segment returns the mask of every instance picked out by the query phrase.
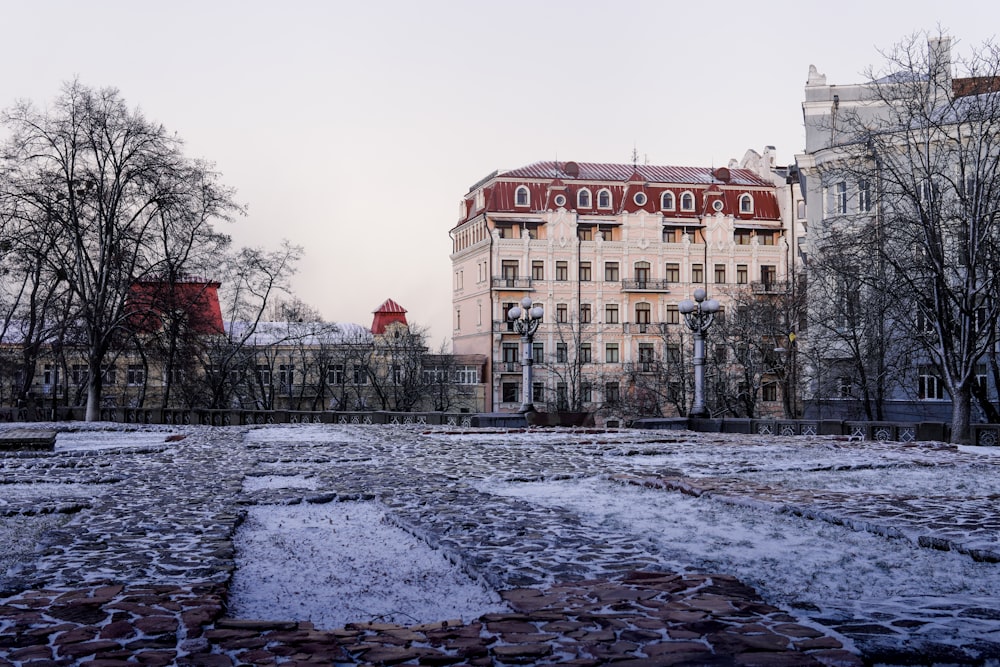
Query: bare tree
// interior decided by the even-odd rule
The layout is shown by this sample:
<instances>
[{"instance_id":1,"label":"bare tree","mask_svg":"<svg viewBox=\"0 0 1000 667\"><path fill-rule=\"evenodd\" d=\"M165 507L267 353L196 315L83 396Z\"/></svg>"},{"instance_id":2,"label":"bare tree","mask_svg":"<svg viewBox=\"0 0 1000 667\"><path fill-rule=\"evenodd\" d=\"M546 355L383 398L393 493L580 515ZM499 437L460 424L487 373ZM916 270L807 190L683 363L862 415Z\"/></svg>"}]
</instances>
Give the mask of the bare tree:
<instances>
[{"instance_id":1,"label":"bare tree","mask_svg":"<svg viewBox=\"0 0 1000 667\"><path fill-rule=\"evenodd\" d=\"M88 369L86 419L98 420L102 389L102 372L107 354L120 337L127 321L129 290L135 281L164 272L167 257L178 261L177 248L202 248L219 241L209 223L226 219L240 211L230 190L222 186L209 165L183 156L181 141L127 106L116 89L94 90L74 81L68 84L52 105L41 112L29 103L21 103L4 113L3 120L12 133L3 155L5 173L5 207L14 202L22 222L53 235L58 251L45 254L46 272L67 284L84 332Z\"/></svg>"},{"instance_id":2,"label":"bare tree","mask_svg":"<svg viewBox=\"0 0 1000 667\"><path fill-rule=\"evenodd\" d=\"M874 202L869 239L888 280L880 283L868 264L865 281L907 309L909 317L898 317L889 324L918 342L938 377L925 379L920 393L936 395L940 381L952 400L952 438L956 443L970 440L971 401L980 366L992 353L995 323L1000 313L1000 142L1000 49L990 41L973 51L969 57L952 61L949 40L942 36L914 35L885 53L885 65L867 72L868 98L858 111L834 116L843 172L871 189ZM961 70L962 78L953 78L953 66Z\"/></svg>"}]
</instances>

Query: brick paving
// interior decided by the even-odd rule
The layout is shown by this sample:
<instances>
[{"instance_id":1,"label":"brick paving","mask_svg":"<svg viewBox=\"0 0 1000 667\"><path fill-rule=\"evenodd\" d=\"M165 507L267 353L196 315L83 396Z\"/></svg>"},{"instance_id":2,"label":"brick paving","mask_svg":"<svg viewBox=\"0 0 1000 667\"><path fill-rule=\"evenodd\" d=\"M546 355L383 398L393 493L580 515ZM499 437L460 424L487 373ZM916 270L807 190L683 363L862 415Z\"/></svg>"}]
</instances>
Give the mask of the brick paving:
<instances>
[{"instance_id":1,"label":"brick paving","mask_svg":"<svg viewBox=\"0 0 1000 667\"><path fill-rule=\"evenodd\" d=\"M555 434L386 427L331 426L322 428L171 428L172 442L97 450L0 453L0 486L41 484L90 489L90 493L36 493L0 502L0 517L66 516L44 531L39 551L0 582L0 665L95 665L389 664L856 665L865 662L984 664L1000 659L1000 611L973 603L961 608L925 610L978 623L965 646L905 642L908 630L917 638L926 621L896 611L850 618L808 620L766 603L757 592L726 573L664 572L658 554L629 535L608 529L597 533L572 512L476 491L483 480L527 481L604 475L628 483L703 496L724 503L747 503L913 540L924 547L953 549L989 565L998 551L995 492L956 499L933 494L901 500L886 495L790 487L776 479L786 456L801 468L848 464L858 470L889 464L995 476L1000 466L939 444L919 447L894 443L846 443L828 439L788 439L587 431ZM337 629L319 629L304 620L231 618L226 610L227 586L235 567L234 534L247 507L255 504L342 501L377 498L393 522L455 558L464 569L499 590L512 611L472 620L424 619L410 626L359 621ZM687 460L680 470L650 470L630 464L631 454L668 455L692 439L718 447L714 463ZM317 488L244 491L244 477L275 473L309 475ZM739 452L754 447L772 447L774 470L748 469ZM878 643L879 636L892 633L892 643Z\"/></svg>"}]
</instances>

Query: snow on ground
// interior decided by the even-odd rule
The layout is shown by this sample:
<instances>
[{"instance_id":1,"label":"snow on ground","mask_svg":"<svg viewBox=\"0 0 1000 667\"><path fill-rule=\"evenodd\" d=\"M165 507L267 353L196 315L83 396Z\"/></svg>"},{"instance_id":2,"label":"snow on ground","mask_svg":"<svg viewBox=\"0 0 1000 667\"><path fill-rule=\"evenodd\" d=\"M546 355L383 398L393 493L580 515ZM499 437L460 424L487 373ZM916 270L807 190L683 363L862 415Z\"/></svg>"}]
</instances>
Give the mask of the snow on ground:
<instances>
[{"instance_id":1,"label":"snow on ground","mask_svg":"<svg viewBox=\"0 0 1000 667\"><path fill-rule=\"evenodd\" d=\"M650 543L664 557L664 565L680 571L731 573L754 587L772 604L802 608L835 609L872 608L891 598L914 597L988 598L1000 604L1000 565L977 562L962 554L923 549L904 539L890 539L826 522L759 509L729 505L708 499L621 485L607 480L589 479L516 484L493 484L485 491L516 497L534 503L565 508L603 526L635 534Z\"/></svg>"},{"instance_id":2,"label":"snow on ground","mask_svg":"<svg viewBox=\"0 0 1000 667\"><path fill-rule=\"evenodd\" d=\"M247 520L237 533L237 570L230 587L230 613L240 618L310 620L319 628L338 628L350 622L375 621L410 624L429 619L461 619L467 622L491 611L507 611L498 595L473 581L437 551L402 530L388 525L379 506L371 502L344 502L318 505L260 506L250 508Z\"/></svg>"},{"instance_id":3,"label":"snow on ground","mask_svg":"<svg viewBox=\"0 0 1000 667\"><path fill-rule=\"evenodd\" d=\"M141 431L101 430L84 430L72 432L61 432L57 434L55 452L62 452L94 450L112 448L136 448L168 445L170 437L178 437L179 433L166 431L145 432Z\"/></svg>"}]
</instances>

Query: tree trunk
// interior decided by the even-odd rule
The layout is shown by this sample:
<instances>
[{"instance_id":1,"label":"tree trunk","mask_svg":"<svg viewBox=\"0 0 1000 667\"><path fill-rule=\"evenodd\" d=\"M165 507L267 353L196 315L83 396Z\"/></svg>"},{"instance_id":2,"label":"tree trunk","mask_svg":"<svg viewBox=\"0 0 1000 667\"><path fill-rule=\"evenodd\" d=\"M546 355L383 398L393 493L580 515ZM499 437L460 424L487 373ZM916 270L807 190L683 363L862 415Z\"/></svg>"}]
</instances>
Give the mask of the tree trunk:
<instances>
[{"instance_id":1,"label":"tree trunk","mask_svg":"<svg viewBox=\"0 0 1000 667\"><path fill-rule=\"evenodd\" d=\"M88 374L87 393L87 401L85 421L91 422L100 420L101 386L101 379L99 375L99 365L96 373L93 366Z\"/></svg>"},{"instance_id":2,"label":"tree trunk","mask_svg":"<svg viewBox=\"0 0 1000 667\"><path fill-rule=\"evenodd\" d=\"M957 444L972 444L970 419L971 413L971 392L969 386L966 385L956 389L955 393L952 398L952 405L951 442Z\"/></svg>"}]
</instances>

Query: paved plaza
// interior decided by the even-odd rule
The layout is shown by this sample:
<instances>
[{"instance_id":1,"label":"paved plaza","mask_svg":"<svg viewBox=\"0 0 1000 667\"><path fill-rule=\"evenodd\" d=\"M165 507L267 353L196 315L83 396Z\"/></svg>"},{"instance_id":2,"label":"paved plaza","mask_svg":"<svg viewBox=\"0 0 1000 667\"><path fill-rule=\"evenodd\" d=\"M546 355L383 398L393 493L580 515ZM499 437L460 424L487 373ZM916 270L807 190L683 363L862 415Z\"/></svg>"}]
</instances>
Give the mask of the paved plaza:
<instances>
[{"instance_id":1,"label":"paved plaza","mask_svg":"<svg viewBox=\"0 0 1000 667\"><path fill-rule=\"evenodd\" d=\"M861 443L826 437L776 437L621 430L468 430L415 426L296 425L263 427L153 427L126 432L118 431L108 447L72 448L74 433L61 432L54 452L0 452L0 524L8 538L0 567L0 665L458 664L711 665L1000 664L1000 457L990 452L935 443ZM469 577L500 593L506 608L475 619L421 618L404 623L362 618L338 628L319 628L300 618L244 618L229 613L229 588L238 560L235 537L249 510L253 507L377 501L392 524L441 552ZM666 529L709 534L716 520L750 525L716 560ZM266 475L309 480L309 487L247 484ZM782 553L791 536L801 553L832 552L833 560ZM869 593L849 580L870 576L882 587ZM759 561L739 561L740 553L758 554ZM926 569L902 572L900 562Z\"/></svg>"}]
</instances>

